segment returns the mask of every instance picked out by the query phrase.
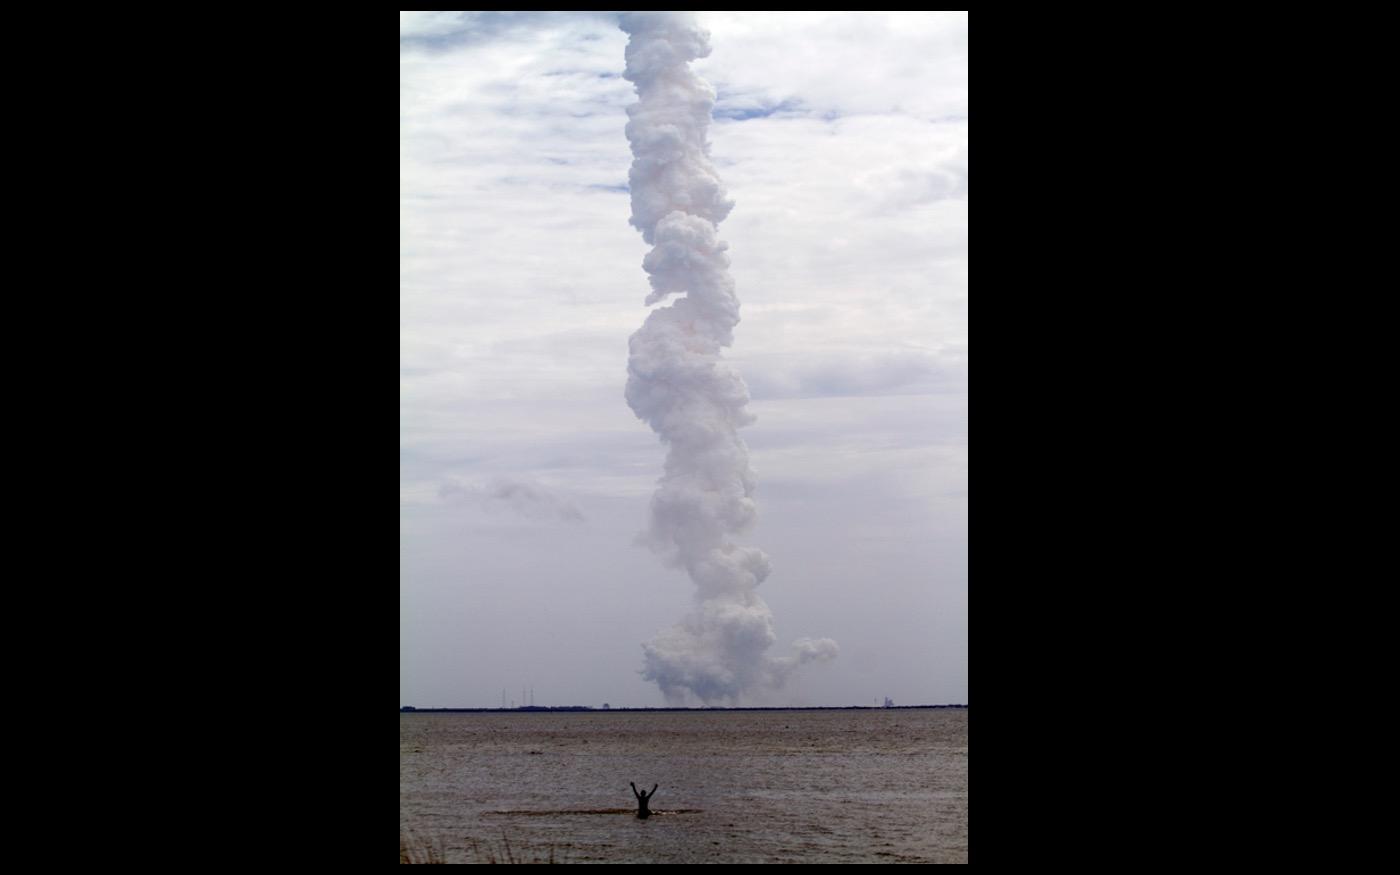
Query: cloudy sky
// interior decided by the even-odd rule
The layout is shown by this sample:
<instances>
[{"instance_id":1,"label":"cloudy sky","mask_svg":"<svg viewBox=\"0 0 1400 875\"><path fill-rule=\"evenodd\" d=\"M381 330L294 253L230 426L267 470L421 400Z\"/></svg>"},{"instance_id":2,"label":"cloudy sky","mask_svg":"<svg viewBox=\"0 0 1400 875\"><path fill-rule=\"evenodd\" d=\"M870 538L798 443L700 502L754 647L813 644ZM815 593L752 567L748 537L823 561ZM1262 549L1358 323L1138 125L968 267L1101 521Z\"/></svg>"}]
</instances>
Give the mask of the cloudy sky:
<instances>
[{"instance_id":1,"label":"cloudy sky","mask_svg":"<svg viewBox=\"0 0 1400 875\"><path fill-rule=\"evenodd\" d=\"M624 401L628 339L647 315L646 245L629 223L627 107L636 95L621 75L627 38L610 14L402 12L400 33L401 427L400 704L495 706L532 686L537 705L662 705L659 689L641 678L642 644L686 614L695 590L683 574L636 545L666 450ZM752 704L849 705L891 697L899 704L967 702L967 342L968 146L967 15L960 13L705 13L713 52L692 65L719 93L710 134L713 160L736 206L721 226L743 310L729 358L749 386L757 422L743 430L757 476L758 525L744 539L770 555L774 571L759 589L774 615L781 648L804 635L840 642L837 660L803 667L788 685Z\"/></svg>"}]
</instances>

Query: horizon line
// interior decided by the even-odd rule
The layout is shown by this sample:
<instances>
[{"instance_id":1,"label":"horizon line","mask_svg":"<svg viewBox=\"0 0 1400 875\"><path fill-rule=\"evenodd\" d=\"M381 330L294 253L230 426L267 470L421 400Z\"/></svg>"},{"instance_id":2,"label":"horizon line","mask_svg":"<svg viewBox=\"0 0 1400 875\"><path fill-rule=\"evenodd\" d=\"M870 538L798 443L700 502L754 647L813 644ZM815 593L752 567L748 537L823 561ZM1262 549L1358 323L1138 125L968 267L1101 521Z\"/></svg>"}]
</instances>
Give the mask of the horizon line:
<instances>
[{"instance_id":1,"label":"horizon line","mask_svg":"<svg viewBox=\"0 0 1400 875\"><path fill-rule=\"evenodd\" d=\"M401 706L400 713L444 712L542 712L555 711L608 713L613 712L657 711L791 711L814 710L882 710L917 709L968 709L967 703L949 703L944 704L892 705L800 706L678 706L600 707L579 705L563 706L469 707L435 707Z\"/></svg>"}]
</instances>

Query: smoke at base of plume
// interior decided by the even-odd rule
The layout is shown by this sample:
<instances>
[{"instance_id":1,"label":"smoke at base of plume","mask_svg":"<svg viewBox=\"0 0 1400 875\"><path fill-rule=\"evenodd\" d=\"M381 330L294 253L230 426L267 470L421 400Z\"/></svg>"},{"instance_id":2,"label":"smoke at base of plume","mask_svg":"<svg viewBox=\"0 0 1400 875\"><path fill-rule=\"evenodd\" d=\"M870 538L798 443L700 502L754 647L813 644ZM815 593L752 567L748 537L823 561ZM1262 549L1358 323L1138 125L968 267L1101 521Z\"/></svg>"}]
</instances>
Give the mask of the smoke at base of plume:
<instances>
[{"instance_id":1,"label":"smoke at base of plume","mask_svg":"<svg viewBox=\"0 0 1400 875\"><path fill-rule=\"evenodd\" d=\"M731 343L740 312L724 243L717 238L717 226L733 207L708 155L707 131L715 98L712 88L689 69L689 61L709 55L708 35L687 13L623 13L620 27L629 34L624 77L635 84L639 101L628 108L626 132L634 157L629 177L633 225L653 247L642 262L652 290L644 302L651 306L677 294L674 303L654 309L630 340L626 398L634 413L652 427L669 447L664 472L652 501L647 543L687 573L696 588L697 606L683 621L644 645L644 677L657 683L669 702L682 703L692 696L708 703L738 700L757 689L780 687L799 664L834 658L838 646L830 639L798 639L789 656L773 657L766 653L776 640L771 611L755 590L771 570L763 551L734 542L754 521L754 478L739 428L752 422L745 384L720 356Z\"/></svg>"}]
</instances>

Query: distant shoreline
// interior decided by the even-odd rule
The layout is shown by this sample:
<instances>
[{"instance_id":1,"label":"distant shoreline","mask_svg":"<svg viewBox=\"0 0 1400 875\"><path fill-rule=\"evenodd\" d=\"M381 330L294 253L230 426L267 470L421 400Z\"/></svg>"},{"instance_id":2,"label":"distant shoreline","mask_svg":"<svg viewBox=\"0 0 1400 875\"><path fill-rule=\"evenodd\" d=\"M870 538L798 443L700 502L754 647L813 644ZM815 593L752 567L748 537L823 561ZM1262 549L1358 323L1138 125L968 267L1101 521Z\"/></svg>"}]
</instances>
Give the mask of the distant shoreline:
<instances>
[{"instance_id":1,"label":"distant shoreline","mask_svg":"<svg viewBox=\"0 0 1400 875\"><path fill-rule=\"evenodd\" d=\"M876 711L900 710L949 709L967 710L968 704L945 704L941 705L874 706L752 707L685 707L597 708L586 706L530 706L510 708L435 708L404 706L400 708L400 714L441 713L555 713L564 712L571 713L582 712L591 713L648 712L775 711L847 711L853 710Z\"/></svg>"}]
</instances>

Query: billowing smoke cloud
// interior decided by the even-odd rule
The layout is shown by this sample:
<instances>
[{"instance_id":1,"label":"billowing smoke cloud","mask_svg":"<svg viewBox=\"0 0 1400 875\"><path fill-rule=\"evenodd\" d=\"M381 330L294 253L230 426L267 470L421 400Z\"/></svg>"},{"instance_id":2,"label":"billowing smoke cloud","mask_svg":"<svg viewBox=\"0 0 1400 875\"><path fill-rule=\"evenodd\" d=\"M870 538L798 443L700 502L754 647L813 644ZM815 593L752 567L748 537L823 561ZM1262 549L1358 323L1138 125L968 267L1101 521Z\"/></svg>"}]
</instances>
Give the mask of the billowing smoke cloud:
<instances>
[{"instance_id":1,"label":"billowing smoke cloud","mask_svg":"<svg viewBox=\"0 0 1400 875\"><path fill-rule=\"evenodd\" d=\"M654 429L670 449L652 503L647 542L687 573L696 586L696 607L683 621L644 645L646 678L657 683L670 703L685 703L693 696L707 703L736 702L760 688L780 686L799 664L835 657L838 645L830 639L798 639L791 656L769 657L766 652L776 640L771 611L755 590L771 571L768 557L760 550L735 544L734 537L749 528L754 518L754 476L738 429L752 422L745 383L721 358L722 348L731 346L740 311L724 242L717 240L717 226L733 207L708 156L707 132L715 97L713 89L689 69L689 61L709 55L708 33L685 13L623 13L620 26L629 35L624 76L635 85L640 100L628 108L626 132L635 159L629 175L633 225L653 247L642 262L652 289L647 305L682 296L650 313L642 328L631 337L626 398L633 411Z\"/></svg>"}]
</instances>

